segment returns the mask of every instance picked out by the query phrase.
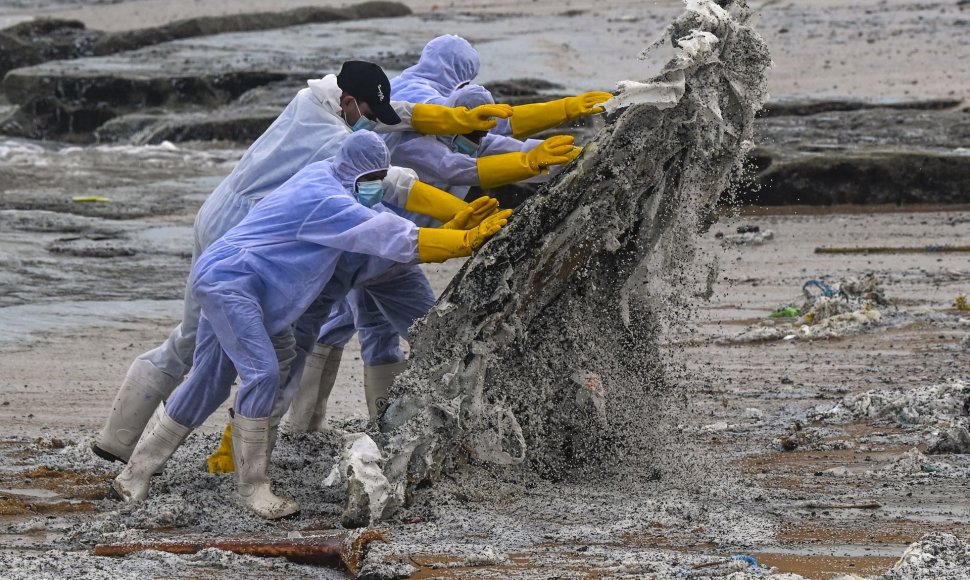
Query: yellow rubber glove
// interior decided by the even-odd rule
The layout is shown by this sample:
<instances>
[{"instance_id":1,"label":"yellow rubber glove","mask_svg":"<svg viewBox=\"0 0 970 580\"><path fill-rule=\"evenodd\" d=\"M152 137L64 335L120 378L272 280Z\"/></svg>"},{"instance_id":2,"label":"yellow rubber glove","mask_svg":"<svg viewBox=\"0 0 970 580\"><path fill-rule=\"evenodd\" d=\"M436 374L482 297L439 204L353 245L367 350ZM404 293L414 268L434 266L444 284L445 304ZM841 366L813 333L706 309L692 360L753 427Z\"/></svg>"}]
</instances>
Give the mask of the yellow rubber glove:
<instances>
[{"instance_id":1,"label":"yellow rubber glove","mask_svg":"<svg viewBox=\"0 0 970 580\"><path fill-rule=\"evenodd\" d=\"M521 139L579 117L603 112L604 108L597 105L610 99L613 95L607 92L595 91L544 103L535 103L517 106L513 107L513 114L510 122L514 137Z\"/></svg>"},{"instance_id":2,"label":"yellow rubber glove","mask_svg":"<svg viewBox=\"0 0 970 580\"><path fill-rule=\"evenodd\" d=\"M598 105L607 101L613 97L612 93L601 91L593 91L562 99L565 103L567 119L575 119L582 116L586 116L603 112L604 108Z\"/></svg>"},{"instance_id":3,"label":"yellow rubber glove","mask_svg":"<svg viewBox=\"0 0 970 580\"><path fill-rule=\"evenodd\" d=\"M557 135L547 139L531 150L523 153L510 153L480 157L477 161L478 174L481 187L487 189L520 181L539 175L553 165L561 165L570 162L579 152L573 144L573 136Z\"/></svg>"},{"instance_id":4,"label":"yellow rubber glove","mask_svg":"<svg viewBox=\"0 0 970 580\"><path fill-rule=\"evenodd\" d=\"M574 146L572 150L568 153L563 156L568 158L567 163L572 160L579 156L583 149L583 147L578 146Z\"/></svg>"},{"instance_id":5,"label":"yellow rubber glove","mask_svg":"<svg viewBox=\"0 0 970 580\"><path fill-rule=\"evenodd\" d=\"M404 209L413 212L432 217L442 222L447 222L453 219L460 212L468 207L468 203L445 191L417 180L409 191L407 200Z\"/></svg>"},{"instance_id":6,"label":"yellow rubber glove","mask_svg":"<svg viewBox=\"0 0 970 580\"><path fill-rule=\"evenodd\" d=\"M513 109L510 105L498 104L480 105L470 110L464 106L455 108L433 104L415 104L412 111L411 126L417 131L424 134L442 134L447 135L464 134L476 131L487 131L497 125L496 118L509 118L512 114Z\"/></svg>"},{"instance_id":7,"label":"yellow rubber glove","mask_svg":"<svg viewBox=\"0 0 970 580\"><path fill-rule=\"evenodd\" d=\"M486 218L499 211L499 203L497 199L485 196L474 199L465 209L458 212L454 218L448 222L444 223L441 228L449 229L466 230L477 226Z\"/></svg>"},{"instance_id":8,"label":"yellow rubber glove","mask_svg":"<svg viewBox=\"0 0 970 580\"><path fill-rule=\"evenodd\" d=\"M231 423L226 426L217 450L207 458L207 467L209 473L233 473L235 470L232 452L232 444Z\"/></svg>"},{"instance_id":9,"label":"yellow rubber glove","mask_svg":"<svg viewBox=\"0 0 970 580\"><path fill-rule=\"evenodd\" d=\"M575 152L574 137L567 135L556 135L545 140L534 148L526 153L530 167L537 171L547 170L550 165L561 165L569 162L579 154Z\"/></svg>"},{"instance_id":10,"label":"yellow rubber glove","mask_svg":"<svg viewBox=\"0 0 970 580\"><path fill-rule=\"evenodd\" d=\"M508 223L507 222L513 210L504 210L490 216L484 220L476 227L465 230L461 230L438 228L420 228L418 235L418 254L420 262L442 262L452 258L469 256Z\"/></svg>"}]
</instances>

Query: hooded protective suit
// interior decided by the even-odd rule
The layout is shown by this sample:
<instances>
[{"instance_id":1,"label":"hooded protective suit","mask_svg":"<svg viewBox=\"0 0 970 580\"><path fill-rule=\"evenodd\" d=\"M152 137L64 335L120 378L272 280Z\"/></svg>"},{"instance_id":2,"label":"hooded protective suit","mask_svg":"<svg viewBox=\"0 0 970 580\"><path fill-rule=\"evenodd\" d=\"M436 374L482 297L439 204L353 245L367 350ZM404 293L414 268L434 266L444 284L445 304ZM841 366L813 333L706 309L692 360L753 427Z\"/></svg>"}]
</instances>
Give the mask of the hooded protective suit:
<instances>
[{"instance_id":1,"label":"hooded protective suit","mask_svg":"<svg viewBox=\"0 0 970 580\"><path fill-rule=\"evenodd\" d=\"M461 199L465 199L471 186L479 184L477 157L513 152L527 152L543 142L537 139L520 140L490 131L481 139L478 151L472 156L456 151L453 144L454 136L427 136L411 131L383 135L391 153L392 164L410 168L415 171L421 181L447 191ZM445 101L446 106L471 108L484 104L493 104L494 100L489 91L478 84L470 84L453 92ZM411 212L398 212L423 227L433 227L440 225L433 218ZM531 183L547 181L550 177L546 174L527 180Z\"/></svg>"},{"instance_id":2,"label":"hooded protective suit","mask_svg":"<svg viewBox=\"0 0 970 580\"><path fill-rule=\"evenodd\" d=\"M435 297L426 278L418 267L410 268L397 268L373 282L352 290L330 314L317 337L319 343L334 347L343 347L358 331L361 348L361 359L369 366L383 365L404 360L399 339L411 340L407 330L414 321L427 313L433 305ZM450 137L425 136L414 132L399 132L383 136L391 151L392 163L413 169L421 180L464 199L472 185L477 185L479 180L476 158L453 150ZM482 138L478 156L530 150L542 141L532 139L525 141L490 133ZM493 104L494 100L488 90L472 83L455 91L444 102L446 106L471 108L484 104ZM392 207L393 211L423 227L435 227L439 225L434 218ZM533 179L539 181L550 179L548 174ZM298 332L297 343L302 347Z\"/></svg>"},{"instance_id":3,"label":"hooded protective suit","mask_svg":"<svg viewBox=\"0 0 970 580\"><path fill-rule=\"evenodd\" d=\"M233 170L208 198L196 216L193 264L205 248L242 220L254 205L307 165L333 157L342 143L353 132L342 117L339 105L341 90L337 85L335 74L308 82L309 88L301 90L269 128L253 143ZM191 366L199 314L199 307L187 283L182 321L160 347L139 356L170 376L178 378L184 375ZM409 129L410 110L405 103L392 103L403 121L394 127L379 124L375 130L388 132Z\"/></svg>"},{"instance_id":4,"label":"hooded protective suit","mask_svg":"<svg viewBox=\"0 0 970 580\"><path fill-rule=\"evenodd\" d=\"M320 79L308 81L308 88L302 90L268 129L247 151L235 168L206 201L196 218L193 254L193 264L207 246L240 221L256 203L308 164L333 157L344 138L352 133L340 110L341 89L334 74ZM161 346L136 358L130 367L113 403L111 413L92 447L94 452L105 459L125 461L130 455L155 407L168 396L191 366L200 311L191 287L187 283L182 321ZM506 111L493 109L487 112L456 111L433 104L418 110L418 105L401 101L390 101L391 106L402 121L392 127L378 123L374 131L411 130L416 123L426 133L448 132L455 127L489 126L488 116L500 116ZM413 182L408 176L414 173L392 167L385 182L385 190L407 188L397 193L406 197ZM279 359L284 362L293 358L292 336L278 336Z\"/></svg>"},{"instance_id":5,"label":"hooded protective suit","mask_svg":"<svg viewBox=\"0 0 970 580\"><path fill-rule=\"evenodd\" d=\"M318 162L305 168L263 200L237 225L202 253L193 269L192 288L202 310L194 362L195 372L173 392L165 408L169 416L183 426L197 427L227 398L237 370L242 381L234 408L246 418L269 417L281 385L280 367L269 336L285 332L313 302L336 301L354 284L388 270L393 262L416 263L418 227L390 212L375 211L359 204L353 194L356 178L389 167L389 153L380 138L369 131L348 135L334 160Z\"/></svg>"},{"instance_id":6,"label":"hooded protective suit","mask_svg":"<svg viewBox=\"0 0 970 580\"><path fill-rule=\"evenodd\" d=\"M395 100L418 104L425 103L448 105L449 99L455 91L467 85L477 77L480 69L480 62L477 50L464 38L454 35L443 35L429 41L424 48L417 64L406 69L399 75L391 79L392 96ZM490 134L512 136L512 128L509 119L499 119L496 127L491 130ZM489 93L488 100L479 102L474 105L468 104L458 105L470 108L479 104L493 104L494 101Z\"/></svg>"},{"instance_id":7,"label":"hooded protective suit","mask_svg":"<svg viewBox=\"0 0 970 580\"><path fill-rule=\"evenodd\" d=\"M480 64L478 52L464 39L455 35L442 35L428 42L422 51L418 63L406 69L399 75L390 80L393 99L413 103L445 104L445 100L457 89L473 80L479 72Z\"/></svg>"}]
</instances>

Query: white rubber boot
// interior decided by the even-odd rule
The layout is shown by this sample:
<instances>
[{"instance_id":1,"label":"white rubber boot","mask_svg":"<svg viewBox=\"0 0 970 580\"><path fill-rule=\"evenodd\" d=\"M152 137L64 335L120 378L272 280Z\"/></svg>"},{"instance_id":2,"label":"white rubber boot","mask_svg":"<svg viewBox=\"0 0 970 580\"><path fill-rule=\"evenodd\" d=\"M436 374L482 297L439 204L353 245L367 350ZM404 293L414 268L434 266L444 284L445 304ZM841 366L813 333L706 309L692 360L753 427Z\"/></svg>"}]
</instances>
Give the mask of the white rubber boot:
<instances>
[{"instance_id":1,"label":"white rubber boot","mask_svg":"<svg viewBox=\"0 0 970 580\"><path fill-rule=\"evenodd\" d=\"M270 417L268 427L268 444L267 461L271 462L273 450L274 450L278 439L281 420L279 417Z\"/></svg>"},{"instance_id":2,"label":"white rubber boot","mask_svg":"<svg viewBox=\"0 0 970 580\"><path fill-rule=\"evenodd\" d=\"M407 367L407 360L383 365L364 366L364 380L365 396L370 417L375 420L386 408L388 403L387 398L389 388L396 376L403 372Z\"/></svg>"},{"instance_id":3,"label":"white rubber boot","mask_svg":"<svg viewBox=\"0 0 970 580\"><path fill-rule=\"evenodd\" d=\"M296 514L299 510L299 505L291 498L274 495L268 478L270 427L270 417L253 419L244 417L237 411L232 421L232 447L240 501L262 518L272 520L284 518Z\"/></svg>"},{"instance_id":4,"label":"white rubber boot","mask_svg":"<svg viewBox=\"0 0 970 580\"><path fill-rule=\"evenodd\" d=\"M154 412L161 401L167 398L181 381L163 372L146 360L136 359L130 367L113 403L112 409L105 425L92 446L92 451L100 457L110 461L127 462Z\"/></svg>"},{"instance_id":5,"label":"white rubber boot","mask_svg":"<svg viewBox=\"0 0 970 580\"><path fill-rule=\"evenodd\" d=\"M311 431L326 432L330 429L326 419L326 412L328 400L334 386L344 349L321 344L317 344L307 358L298 391L284 420L283 430L290 434L305 433Z\"/></svg>"},{"instance_id":6,"label":"white rubber boot","mask_svg":"<svg viewBox=\"0 0 970 580\"><path fill-rule=\"evenodd\" d=\"M162 467L193 429L180 424L167 415L163 405L159 405L143 436L139 440L125 467L112 483L112 488L118 498L127 502L142 501L148 497L149 483L151 476Z\"/></svg>"}]
</instances>

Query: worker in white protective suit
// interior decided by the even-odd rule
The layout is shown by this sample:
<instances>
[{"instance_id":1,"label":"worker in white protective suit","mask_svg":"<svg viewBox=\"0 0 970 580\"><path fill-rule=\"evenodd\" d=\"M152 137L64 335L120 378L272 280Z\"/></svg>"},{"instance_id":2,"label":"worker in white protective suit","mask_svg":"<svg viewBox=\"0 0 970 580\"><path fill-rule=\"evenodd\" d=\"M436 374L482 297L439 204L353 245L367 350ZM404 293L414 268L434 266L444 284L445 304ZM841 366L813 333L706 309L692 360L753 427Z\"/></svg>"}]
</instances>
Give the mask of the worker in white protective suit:
<instances>
[{"instance_id":1,"label":"worker in white protective suit","mask_svg":"<svg viewBox=\"0 0 970 580\"><path fill-rule=\"evenodd\" d=\"M418 269L387 277L378 285L368 284L355 290L330 314L311 353L305 354L302 347L307 329L296 332L297 352L307 360L291 378L302 381L284 423L285 430L294 433L327 429L326 406L342 358L343 348L355 331L359 332L364 370L365 397L370 417L375 418L386 404L387 392L394 379L406 366L399 338L410 339L407 330L413 321L427 313L435 300L427 280ZM502 119L490 132L485 144L488 155L477 154L484 132L454 135L450 144L455 151L442 150L442 143L407 132L384 136L392 153L406 165L463 200L470 184L490 188L534 177L551 165L565 163L568 159L551 160L549 156L579 154L569 137L559 136L540 142L523 143L519 140L567 121L603 111L598 105L613 96L606 92L588 92L573 97L515 107L512 119ZM391 80L393 98L416 103L454 104L453 95L477 76L480 66L479 53L464 39L455 35L442 35L428 42L422 51L418 62ZM466 100L494 103L492 96L481 87L466 93ZM411 215L419 225L434 223L428 217ZM515 137L504 142L499 138L504 135ZM397 153L398 147L406 147L407 152Z\"/></svg>"},{"instance_id":2,"label":"worker in white protective suit","mask_svg":"<svg viewBox=\"0 0 970 580\"><path fill-rule=\"evenodd\" d=\"M443 35L433 39L426 44L416 64L406 69L399 75L391 79L392 95L394 99L413 103L446 104L448 97L456 90L468 84L477 76L480 66L479 54L467 40L455 35ZM532 103L514 106L512 115L500 121L491 132L523 139L571 120L603 111L599 105L612 97L611 92L593 91L547 102Z\"/></svg>"},{"instance_id":3,"label":"worker in white protective suit","mask_svg":"<svg viewBox=\"0 0 970 580\"><path fill-rule=\"evenodd\" d=\"M451 220L450 228L465 226L456 222L452 217L459 214L467 216L465 224L478 222L499 210L497 200L486 196L470 204L444 191L418 180L417 174L412 170L401 169L393 179L389 176L384 180L385 192L381 198L375 200L405 216L425 216L423 223L438 225ZM368 298L377 300L384 314L378 323L392 327L392 331L382 333L408 337L408 327L418 318L426 313L434 300L434 294L426 277L416 265L399 265L371 278L358 287L366 286ZM295 351L289 376L283 386L273 418L278 420L289 406L301 384L304 371L316 376L316 369L305 365L308 356L313 350L321 327L331 314L334 304L326 295L310 304L294 325ZM365 367L366 392L373 417L385 405L387 388L398 371L393 363ZM207 459L207 469L213 473L225 473L234 471L232 444L232 423L226 428L218 449ZM575 149L570 143L560 151L545 152L542 163L560 163L572 158ZM389 339L382 344L387 350L391 350ZM393 350L400 354L400 345L394 345ZM393 187L385 187L389 181L393 181Z\"/></svg>"},{"instance_id":4,"label":"worker in white protective suit","mask_svg":"<svg viewBox=\"0 0 970 580\"><path fill-rule=\"evenodd\" d=\"M297 513L299 507L294 500L273 494L267 472L274 432L269 420L284 379L271 337L286 332L311 303L323 296L338 297L331 287L346 288L349 280L336 278L356 271L341 260L360 260L361 255L407 264L438 261L469 255L506 224L510 210L495 213L475 224L470 218L481 203L466 206L441 228L422 228L380 207L382 183L391 157L382 139L372 132L359 132L347 137L333 160L310 164L253 208L246 217L202 253L192 270L191 287L201 311L192 373L155 412L153 422L140 438L128 462L111 486L116 495L127 502L146 499L152 474L160 469L186 437L226 400L238 372L241 385L237 394L232 422L233 451L240 502L265 519L277 519ZM367 277L381 270L380 261L364 260L355 273ZM375 204L376 211L363 204Z\"/></svg>"},{"instance_id":5,"label":"worker in white protective suit","mask_svg":"<svg viewBox=\"0 0 970 580\"><path fill-rule=\"evenodd\" d=\"M333 157L345 139L355 131L368 128L380 132L412 130L427 134L445 134L493 127L499 118L509 115L509 108L503 105L467 110L434 105L420 105L390 100L390 84L384 72L375 64L363 61L347 61L338 74L308 81L308 88L301 90L276 120L246 152L228 177L224 179L200 209L194 224L193 264L206 247L240 221L256 203L308 164ZM191 286L187 283L182 320L162 345L141 355L133 362L114 401L110 415L92 447L95 454L109 460L126 462L157 404L166 399L190 368L197 330L199 311ZM274 337L281 362L294 359L292 335ZM389 170L389 187L393 187L397 169Z\"/></svg>"},{"instance_id":6,"label":"worker in white protective suit","mask_svg":"<svg viewBox=\"0 0 970 580\"><path fill-rule=\"evenodd\" d=\"M444 105L452 92L469 83L477 77L480 69L480 59L477 50L465 39L456 35L442 35L431 40L424 47L417 63L403 71L391 80L392 95L396 99L414 103L430 103Z\"/></svg>"},{"instance_id":7,"label":"worker in white protective suit","mask_svg":"<svg viewBox=\"0 0 970 580\"><path fill-rule=\"evenodd\" d=\"M407 367L399 338L410 341L408 329L415 320L427 314L436 300L425 277L418 267L396 269L382 278L379 284L367 284L354 288L329 315L304 365L297 393L281 426L289 434L328 430L326 415L327 404L335 382L344 347L355 332L359 333L364 372L364 389L369 415L375 419L386 406L388 390L395 377ZM485 132L453 136L423 136L411 131L385 135L393 162L414 169L421 181L448 191L455 197L451 203L462 203L472 185L489 188L534 178L548 179L548 168L567 163L580 152L570 136L557 136L544 140L522 140ZM481 86L472 84L454 91L444 102L449 106L475 106L494 103L491 94ZM406 211L398 212L423 228L441 224L433 216ZM404 207L392 202L386 202L392 209Z\"/></svg>"}]
</instances>

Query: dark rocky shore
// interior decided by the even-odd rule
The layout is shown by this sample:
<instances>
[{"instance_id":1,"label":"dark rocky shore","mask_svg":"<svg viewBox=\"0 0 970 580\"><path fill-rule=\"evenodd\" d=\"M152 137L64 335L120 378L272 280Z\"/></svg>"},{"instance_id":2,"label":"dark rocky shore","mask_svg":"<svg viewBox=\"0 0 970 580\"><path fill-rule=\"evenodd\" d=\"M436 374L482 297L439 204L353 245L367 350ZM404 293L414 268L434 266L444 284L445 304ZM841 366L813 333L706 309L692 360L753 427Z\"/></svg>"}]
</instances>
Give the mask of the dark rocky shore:
<instances>
[{"instance_id":1,"label":"dark rocky shore","mask_svg":"<svg viewBox=\"0 0 970 580\"><path fill-rule=\"evenodd\" d=\"M412 13L407 6L394 2L368 2L341 9L309 8L284 12L197 18L121 33L105 33L87 29L78 21L34 20L0 31L0 72L6 72L1 86L8 113L0 119L0 133L10 136L80 143L158 144L163 142L226 141L246 145L257 137L308 79L336 71L341 61L358 55L335 39L332 45L314 38L306 24L365 19L402 17ZM771 103L757 123L757 146L750 154L748 181L741 186L738 199L745 204L774 205L785 204L970 203L970 107L958 99L865 101L857 99L780 99ZM514 103L562 97L562 86L537 78L487 83L499 100ZM367 56L393 72L416 61L416 53L391 49ZM589 136L600 124L594 121L565 129L581 138Z\"/></svg>"}]
</instances>

